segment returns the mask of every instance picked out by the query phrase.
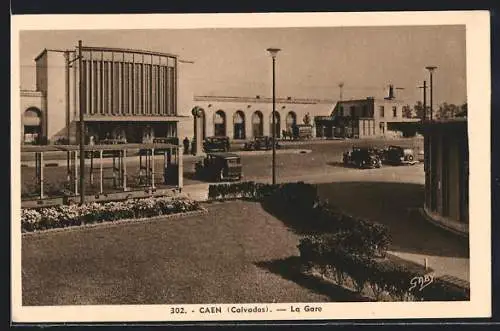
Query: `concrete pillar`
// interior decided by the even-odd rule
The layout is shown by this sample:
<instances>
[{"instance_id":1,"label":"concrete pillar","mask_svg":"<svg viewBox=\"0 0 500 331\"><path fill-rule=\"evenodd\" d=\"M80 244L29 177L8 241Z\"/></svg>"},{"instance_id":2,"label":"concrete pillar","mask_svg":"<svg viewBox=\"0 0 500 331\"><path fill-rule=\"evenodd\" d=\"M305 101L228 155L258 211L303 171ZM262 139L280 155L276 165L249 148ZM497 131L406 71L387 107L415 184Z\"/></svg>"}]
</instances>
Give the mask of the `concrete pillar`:
<instances>
[{"instance_id":1,"label":"concrete pillar","mask_svg":"<svg viewBox=\"0 0 500 331\"><path fill-rule=\"evenodd\" d=\"M194 133L196 141L195 151L196 155L198 155L203 152L203 147L202 149L203 141L203 119L200 117L196 117L195 120L195 131Z\"/></svg>"},{"instance_id":2,"label":"concrete pillar","mask_svg":"<svg viewBox=\"0 0 500 331\"><path fill-rule=\"evenodd\" d=\"M250 110L245 111L245 139L248 140L253 138L253 132L252 121L253 111L249 109Z\"/></svg>"},{"instance_id":3,"label":"concrete pillar","mask_svg":"<svg viewBox=\"0 0 500 331\"><path fill-rule=\"evenodd\" d=\"M226 117L226 136L229 137L230 141L234 139L234 120L233 115L234 117L235 112L225 111Z\"/></svg>"},{"instance_id":4,"label":"concrete pillar","mask_svg":"<svg viewBox=\"0 0 500 331\"><path fill-rule=\"evenodd\" d=\"M178 185L179 189L182 189L183 187L183 162L182 151L182 147L179 147L177 151L178 159Z\"/></svg>"}]
</instances>

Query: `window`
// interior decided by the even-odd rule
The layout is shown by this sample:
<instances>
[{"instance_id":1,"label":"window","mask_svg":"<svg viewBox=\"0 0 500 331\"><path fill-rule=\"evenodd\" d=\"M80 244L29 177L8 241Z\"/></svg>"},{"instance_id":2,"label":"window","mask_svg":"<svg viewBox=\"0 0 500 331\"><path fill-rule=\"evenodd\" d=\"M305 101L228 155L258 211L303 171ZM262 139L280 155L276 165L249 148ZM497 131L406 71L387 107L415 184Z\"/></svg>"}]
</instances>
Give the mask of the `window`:
<instances>
[{"instance_id":1,"label":"window","mask_svg":"<svg viewBox=\"0 0 500 331\"><path fill-rule=\"evenodd\" d=\"M392 107L393 117L397 117L397 106L394 106Z\"/></svg>"},{"instance_id":2,"label":"window","mask_svg":"<svg viewBox=\"0 0 500 331\"><path fill-rule=\"evenodd\" d=\"M379 113L381 115L379 116L383 118L385 116L384 112L385 112L384 106L380 106L379 109Z\"/></svg>"},{"instance_id":3,"label":"window","mask_svg":"<svg viewBox=\"0 0 500 331\"><path fill-rule=\"evenodd\" d=\"M362 112L362 116L365 117L369 117L368 111L368 107L365 105L363 105Z\"/></svg>"},{"instance_id":4,"label":"window","mask_svg":"<svg viewBox=\"0 0 500 331\"><path fill-rule=\"evenodd\" d=\"M355 106L351 106L350 109L350 116L353 117L355 116Z\"/></svg>"},{"instance_id":5,"label":"window","mask_svg":"<svg viewBox=\"0 0 500 331\"><path fill-rule=\"evenodd\" d=\"M340 116L344 116L344 111L343 106L340 106L339 108L339 112Z\"/></svg>"}]
</instances>

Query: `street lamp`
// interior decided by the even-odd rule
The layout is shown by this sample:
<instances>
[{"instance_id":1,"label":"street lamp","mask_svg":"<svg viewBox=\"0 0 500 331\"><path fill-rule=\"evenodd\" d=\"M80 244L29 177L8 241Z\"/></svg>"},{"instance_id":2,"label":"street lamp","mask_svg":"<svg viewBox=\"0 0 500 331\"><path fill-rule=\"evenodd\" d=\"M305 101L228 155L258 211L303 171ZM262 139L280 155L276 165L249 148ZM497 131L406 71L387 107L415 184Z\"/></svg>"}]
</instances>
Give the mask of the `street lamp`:
<instances>
[{"instance_id":1,"label":"street lamp","mask_svg":"<svg viewBox=\"0 0 500 331\"><path fill-rule=\"evenodd\" d=\"M433 73L437 66L428 66L425 68L429 71L430 75L430 120L434 119L433 118Z\"/></svg>"},{"instance_id":2,"label":"street lamp","mask_svg":"<svg viewBox=\"0 0 500 331\"><path fill-rule=\"evenodd\" d=\"M273 102L272 115L272 139L273 137L272 144L272 185L276 184L276 128L275 119L276 115L275 98L275 65L277 53L281 50L277 48L268 48L267 50L272 58L272 81L273 89L272 98Z\"/></svg>"}]
</instances>

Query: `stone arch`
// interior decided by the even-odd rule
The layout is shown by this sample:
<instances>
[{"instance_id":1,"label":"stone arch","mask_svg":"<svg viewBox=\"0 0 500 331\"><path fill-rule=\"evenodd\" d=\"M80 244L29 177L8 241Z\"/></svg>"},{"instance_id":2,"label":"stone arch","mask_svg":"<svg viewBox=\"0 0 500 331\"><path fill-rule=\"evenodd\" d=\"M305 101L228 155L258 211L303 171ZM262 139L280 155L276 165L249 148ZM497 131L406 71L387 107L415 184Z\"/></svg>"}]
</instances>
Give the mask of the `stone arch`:
<instances>
[{"instance_id":1,"label":"stone arch","mask_svg":"<svg viewBox=\"0 0 500 331\"><path fill-rule=\"evenodd\" d=\"M218 110L214 115L214 136L226 136L226 115L224 111L222 110Z\"/></svg>"},{"instance_id":2,"label":"stone arch","mask_svg":"<svg viewBox=\"0 0 500 331\"><path fill-rule=\"evenodd\" d=\"M269 125L270 129L269 131L269 135L272 136L273 128L273 116L272 114L274 113L275 118L275 122L276 138L280 138L281 136L281 122L280 124L281 118L280 113L276 111L274 111L274 112L270 114L269 119Z\"/></svg>"},{"instance_id":3,"label":"stone arch","mask_svg":"<svg viewBox=\"0 0 500 331\"><path fill-rule=\"evenodd\" d=\"M263 136L263 115L261 111L257 110L252 115L252 131L253 137Z\"/></svg>"},{"instance_id":4,"label":"stone arch","mask_svg":"<svg viewBox=\"0 0 500 331\"><path fill-rule=\"evenodd\" d=\"M39 142L41 138L42 130L42 114L41 110L36 107L30 107L24 111L22 120L23 130L23 143L30 144Z\"/></svg>"},{"instance_id":5,"label":"stone arch","mask_svg":"<svg viewBox=\"0 0 500 331\"><path fill-rule=\"evenodd\" d=\"M286 118L286 129L289 133L293 132L293 128L297 123L297 116L295 112L293 111L289 111Z\"/></svg>"},{"instance_id":6,"label":"stone arch","mask_svg":"<svg viewBox=\"0 0 500 331\"><path fill-rule=\"evenodd\" d=\"M246 138L245 125L245 114L243 111L239 110L234 113L233 118L233 125L234 139L244 139Z\"/></svg>"}]
</instances>

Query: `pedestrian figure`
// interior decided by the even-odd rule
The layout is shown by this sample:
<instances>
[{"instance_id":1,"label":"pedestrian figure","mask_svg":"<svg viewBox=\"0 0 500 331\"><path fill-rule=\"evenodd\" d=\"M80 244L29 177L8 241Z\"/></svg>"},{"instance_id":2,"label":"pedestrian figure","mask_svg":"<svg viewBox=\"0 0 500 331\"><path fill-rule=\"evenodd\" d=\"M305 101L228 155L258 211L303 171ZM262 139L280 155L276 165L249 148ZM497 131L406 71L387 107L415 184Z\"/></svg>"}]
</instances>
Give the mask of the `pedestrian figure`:
<instances>
[{"instance_id":1,"label":"pedestrian figure","mask_svg":"<svg viewBox=\"0 0 500 331\"><path fill-rule=\"evenodd\" d=\"M189 148L190 142L188 138L189 137L185 137L183 141L184 151L184 153L185 155L189 153Z\"/></svg>"},{"instance_id":2,"label":"pedestrian figure","mask_svg":"<svg viewBox=\"0 0 500 331\"><path fill-rule=\"evenodd\" d=\"M191 142L191 154L194 155L195 155L197 151L196 150L196 140L193 136L193 138Z\"/></svg>"}]
</instances>

